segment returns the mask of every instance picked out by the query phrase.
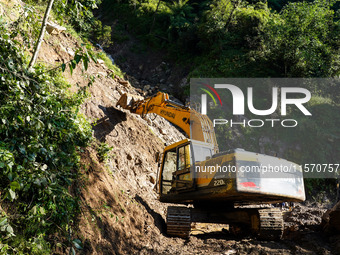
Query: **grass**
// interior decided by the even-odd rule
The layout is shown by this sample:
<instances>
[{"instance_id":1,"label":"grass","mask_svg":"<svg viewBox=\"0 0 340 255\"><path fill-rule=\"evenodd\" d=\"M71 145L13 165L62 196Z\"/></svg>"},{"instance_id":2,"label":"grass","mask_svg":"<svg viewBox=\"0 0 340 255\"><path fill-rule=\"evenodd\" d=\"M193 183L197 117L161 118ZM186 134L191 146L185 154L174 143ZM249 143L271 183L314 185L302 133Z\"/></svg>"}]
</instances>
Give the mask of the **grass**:
<instances>
[{"instance_id":1,"label":"grass","mask_svg":"<svg viewBox=\"0 0 340 255\"><path fill-rule=\"evenodd\" d=\"M108 68L114 71L114 74L122 78L123 76L124 78L124 74L117 65L113 64L111 60L107 54L105 52L101 51L97 53L97 58L102 59L104 62L107 68Z\"/></svg>"}]
</instances>

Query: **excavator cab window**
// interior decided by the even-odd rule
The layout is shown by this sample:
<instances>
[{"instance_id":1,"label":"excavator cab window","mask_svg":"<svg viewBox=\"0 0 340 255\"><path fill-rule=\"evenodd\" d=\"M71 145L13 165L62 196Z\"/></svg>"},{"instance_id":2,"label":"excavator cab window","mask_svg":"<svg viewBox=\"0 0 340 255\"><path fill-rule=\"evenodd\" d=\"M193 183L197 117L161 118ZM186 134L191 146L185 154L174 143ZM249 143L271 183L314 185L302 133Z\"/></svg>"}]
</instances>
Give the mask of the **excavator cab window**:
<instances>
[{"instance_id":1,"label":"excavator cab window","mask_svg":"<svg viewBox=\"0 0 340 255\"><path fill-rule=\"evenodd\" d=\"M165 153L162 172L162 177L161 182L162 188L162 194L168 194L177 191L185 190L192 187L193 185L192 175L190 171L191 161L190 144L185 144L173 149L166 152Z\"/></svg>"},{"instance_id":2,"label":"excavator cab window","mask_svg":"<svg viewBox=\"0 0 340 255\"><path fill-rule=\"evenodd\" d=\"M176 170L176 160L177 156L176 149L175 147L174 149L166 152L164 158L162 173L162 194L168 194L171 188L172 188L173 172L177 171Z\"/></svg>"},{"instance_id":3,"label":"excavator cab window","mask_svg":"<svg viewBox=\"0 0 340 255\"><path fill-rule=\"evenodd\" d=\"M193 186L193 181L192 174L190 170L191 166L190 144L185 144L185 145L178 147L177 151L178 155L177 160L177 168L176 172L173 173L173 187L176 192L185 191L192 188Z\"/></svg>"},{"instance_id":4,"label":"excavator cab window","mask_svg":"<svg viewBox=\"0 0 340 255\"><path fill-rule=\"evenodd\" d=\"M180 147L182 148L179 148L178 159L178 170L181 170L185 169L186 164L185 159L185 152L184 147Z\"/></svg>"},{"instance_id":5,"label":"excavator cab window","mask_svg":"<svg viewBox=\"0 0 340 255\"><path fill-rule=\"evenodd\" d=\"M179 146L178 153L178 167L177 169L178 171L190 168L190 147L188 143L187 145L180 147Z\"/></svg>"}]
</instances>

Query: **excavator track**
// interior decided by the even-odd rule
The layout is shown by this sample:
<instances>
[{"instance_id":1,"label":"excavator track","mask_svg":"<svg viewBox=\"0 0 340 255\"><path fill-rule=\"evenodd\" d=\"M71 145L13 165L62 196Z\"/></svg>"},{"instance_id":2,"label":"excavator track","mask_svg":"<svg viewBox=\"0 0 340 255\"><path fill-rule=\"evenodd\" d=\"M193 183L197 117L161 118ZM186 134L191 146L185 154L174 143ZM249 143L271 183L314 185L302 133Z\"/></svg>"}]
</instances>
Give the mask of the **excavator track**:
<instances>
[{"instance_id":1,"label":"excavator track","mask_svg":"<svg viewBox=\"0 0 340 255\"><path fill-rule=\"evenodd\" d=\"M276 240L281 238L283 233L283 219L281 210L278 208L271 208L267 209L264 209L258 210L259 216L259 239L268 240Z\"/></svg>"},{"instance_id":2,"label":"excavator track","mask_svg":"<svg viewBox=\"0 0 340 255\"><path fill-rule=\"evenodd\" d=\"M167 223L167 234L170 236L175 236L184 238L188 238L190 234L191 226L191 218L190 209L185 207L169 206L167 210L166 225Z\"/></svg>"}]
</instances>

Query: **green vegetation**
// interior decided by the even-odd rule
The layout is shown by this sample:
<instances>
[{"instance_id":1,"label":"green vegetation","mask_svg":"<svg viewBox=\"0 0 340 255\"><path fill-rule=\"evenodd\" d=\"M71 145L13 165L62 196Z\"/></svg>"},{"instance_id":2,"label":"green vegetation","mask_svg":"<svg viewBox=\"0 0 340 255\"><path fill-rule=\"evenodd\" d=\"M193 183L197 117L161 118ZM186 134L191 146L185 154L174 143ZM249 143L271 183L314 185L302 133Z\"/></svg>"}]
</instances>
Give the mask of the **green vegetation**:
<instances>
[{"instance_id":1,"label":"green vegetation","mask_svg":"<svg viewBox=\"0 0 340 255\"><path fill-rule=\"evenodd\" d=\"M106 162L110 157L110 152L112 151L113 147L110 147L108 144L104 143L100 143L97 147L97 151L99 159L102 162Z\"/></svg>"},{"instance_id":2,"label":"green vegetation","mask_svg":"<svg viewBox=\"0 0 340 255\"><path fill-rule=\"evenodd\" d=\"M103 26L100 20L95 17L93 11L101 4L101 0L61 0L59 1L55 1L53 5L53 10L52 17L57 20L62 25L74 30L79 34L72 33L75 37L79 37L79 35L83 38L88 39L96 43L107 46L111 44L111 27L106 25ZM38 11L37 14L41 14L45 11L47 0L28 0L24 2L30 5L26 7L32 11ZM37 18L31 21L33 21L37 24ZM25 16L22 16L23 19Z\"/></svg>"},{"instance_id":3,"label":"green vegetation","mask_svg":"<svg viewBox=\"0 0 340 255\"><path fill-rule=\"evenodd\" d=\"M1 233L0 242L0 254L12 253L19 254L51 254L51 248L56 245L68 246L77 248L72 240L72 229L79 212L78 198L74 196L77 191L76 184L79 174L79 151L81 147L87 146L92 136L91 126L79 112L79 107L87 95L86 90L79 90L77 94L70 95L67 91L68 86L62 78L60 71L49 71L44 66L36 65L33 71L27 71L28 59L25 46L30 42L30 29L20 28L20 36L8 29L8 25L2 20L0 24L0 93L1 97L0 112L0 168L1 206L0 229ZM18 22L13 25L21 24L27 26L27 23ZM28 43L22 44L20 38L24 39Z\"/></svg>"},{"instance_id":4,"label":"green vegetation","mask_svg":"<svg viewBox=\"0 0 340 255\"><path fill-rule=\"evenodd\" d=\"M118 67L114 65L104 53L95 53L89 39L99 43L110 44L110 29L94 18L92 11L89 7L90 1L70 1L66 8L61 8L62 0L55 3L52 15L68 27L74 37L81 45L75 52L74 59L55 67L46 67L37 63L32 70L28 69L29 58L28 51L32 50L41 27L39 20L44 12L45 2L31 2L36 6L28 5L15 7L18 18L13 22L0 16L0 93L1 97L0 112L0 184L1 192L0 219L0 254L51 254L58 246L73 253L82 248L81 240L75 238L76 223L80 212L80 205L78 195L78 185L82 177L79 171L81 148L86 147L92 139L92 127L79 112L80 106L88 95L86 87L79 89L77 93L71 95L68 91L69 86L61 76L66 69L72 74L74 69L81 63L85 72L91 59L95 62L101 57L117 76L122 74ZM97 150L101 160L106 161L111 149L103 143ZM95 78L92 74L89 78L88 86L92 85ZM79 34L84 38L85 44ZM69 15L66 20L64 15ZM77 33L72 26L77 29Z\"/></svg>"},{"instance_id":5,"label":"green vegetation","mask_svg":"<svg viewBox=\"0 0 340 255\"><path fill-rule=\"evenodd\" d=\"M101 51L96 54L96 58L101 59L104 61L106 67L113 71L113 74L118 76L123 78L124 74L117 65L113 64L111 59L109 58L107 54Z\"/></svg>"},{"instance_id":6,"label":"green vegetation","mask_svg":"<svg viewBox=\"0 0 340 255\"><path fill-rule=\"evenodd\" d=\"M56 14L56 18L63 23L66 22L71 25L77 32L81 34L83 38L88 38L94 42L104 46L108 46L112 43L111 40L111 27L106 25L103 26L101 21L96 18L93 13L93 10L97 9L99 4L101 4L101 0L62 0L56 2L53 9Z\"/></svg>"},{"instance_id":7,"label":"green vegetation","mask_svg":"<svg viewBox=\"0 0 340 255\"><path fill-rule=\"evenodd\" d=\"M183 65L195 63L192 67L190 77L333 77L340 74L339 34L340 27L337 1L296 2L292 1L271 1L267 3L263 1L213 0L190 1L186 0L163 1L155 0L142 1L134 0L127 1L103 0L101 10L104 14L104 21L110 22L114 19L118 19L121 24L125 24L129 31L134 33L151 46L167 48L170 56Z\"/></svg>"}]
</instances>

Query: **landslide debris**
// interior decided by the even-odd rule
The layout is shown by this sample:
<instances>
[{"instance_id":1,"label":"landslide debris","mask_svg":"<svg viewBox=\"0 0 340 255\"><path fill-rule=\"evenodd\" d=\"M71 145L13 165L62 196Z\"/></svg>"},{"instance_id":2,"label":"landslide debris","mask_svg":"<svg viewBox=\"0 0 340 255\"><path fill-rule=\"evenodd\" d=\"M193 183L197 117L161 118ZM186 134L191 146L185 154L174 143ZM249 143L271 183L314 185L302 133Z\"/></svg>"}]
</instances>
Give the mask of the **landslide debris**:
<instances>
[{"instance_id":1,"label":"landslide debris","mask_svg":"<svg viewBox=\"0 0 340 255\"><path fill-rule=\"evenodd\" d=\"M221 229L212 228L196 225L194 234L187 240L169 237L165 233L165 213L167 205L158 201L155 189L157 166L155 159L155 154L162 151L165 143L170 144L185 137L173 126L159 116L148 116L144 119L114 106L122 93L141 94L129 82L117 76L101 62L96 63L90 62L87 75L95 75L94 83L89 87L90 97L82 107L82 112L92 121L94 138L99 142L104 142L113 148L109 159L106 163L102 163L94 146L89 148L82 153L82 157L84 178L79 186L82 206L82 214L76 223L79 227L76 234L83 243L82 254L336 254L338 250L327 239L318 228L324 210L309 206L297 205L293 211L285 214L286 228L284 239L279 241L260 241L250 238L237 239ZM50 36L43 44L39 59L51 65L69 61L78 43L69 33L64 31L58 34ZM81 70L77 67L72 75L68 72L64 72L66 80L72 84L72 92L87 85L88 79L83 75ZM63 253L68 251L56 249L56 253Z\"/></svg>"}]
</instances>

